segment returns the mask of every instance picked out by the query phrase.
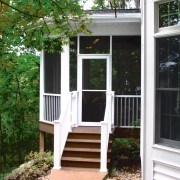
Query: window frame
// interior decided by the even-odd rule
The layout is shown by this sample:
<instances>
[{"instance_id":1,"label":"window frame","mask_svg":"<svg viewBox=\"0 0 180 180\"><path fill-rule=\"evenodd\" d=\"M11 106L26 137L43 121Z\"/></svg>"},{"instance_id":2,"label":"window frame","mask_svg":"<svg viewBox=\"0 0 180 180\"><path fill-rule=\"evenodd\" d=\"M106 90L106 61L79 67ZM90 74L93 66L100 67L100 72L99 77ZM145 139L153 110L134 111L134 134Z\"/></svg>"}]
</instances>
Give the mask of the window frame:
<instances>
[{"instance_id":1,"label":"window frame","mask_svg":"<svg viewBox=\"0 0 180 180\"><path fill-rule=\"evenodd\" d=\"M180 35L180 27L179 25L164 27L159 28L159 4L160 4L173 1L174 0L154 0L154 14L155 12L154 21L154 47L155 57L154 55L155 61L155 78L154 80L155 84L154 95L155 101L154 110L155 116L154 114L155 120L155 125L154 123L155 129L155 133L154 131L155 137L155 144L163 145L164 146L176 148L180 149L180 141L178 141L162 138L160 137L161 127L160 122L161 124L161 117L160 119L161 113L160 115L161 109L161 107L160 102L161 104L160 96L158 96L158 93L162 92L163 90L168 91L175 90L180 91L180 88L159 88L157 84L159 79L158 66L158 62L159 62L158 58L158 54L159 48L157 45L157 39L163 38L166 37L171 37Z\"/></svg>"},{"instance_id":2,"label":"window frame","mask_svg":"<svg viewBox=\"0 0 180 180\"><path fill-rule=\"evenodd\" d=\"M169 26L165 27L159 27L159 5L165 3L173 1L174 0L154 0L154 13L155 11L154 22L155 26L154 33L158 35L161 35L161 33L163 34L167 34L173 31L179 31L180 25Z\"/></svg>"}]
</instances>

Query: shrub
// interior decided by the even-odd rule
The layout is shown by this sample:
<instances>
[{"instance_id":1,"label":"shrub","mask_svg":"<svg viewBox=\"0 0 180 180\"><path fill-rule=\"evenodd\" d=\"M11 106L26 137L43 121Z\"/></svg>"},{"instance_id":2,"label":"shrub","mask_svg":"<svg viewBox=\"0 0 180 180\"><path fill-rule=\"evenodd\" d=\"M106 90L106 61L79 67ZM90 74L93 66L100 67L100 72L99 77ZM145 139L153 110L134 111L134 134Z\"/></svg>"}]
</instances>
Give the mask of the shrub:
<instances>
[{"instance_id":1,"label":"shrub","mask_svg":"<svg viewBox=\"0 0 180 180\"><path fill-rule=\"evenodd\" d=\"M139 139L129 138L115 138L114 142L113 143L113 154L114 158L118 158L127 157L131 159L139 159L140 153L140 144Z\"/></svg>"},{"instance_id":2,"label":"shrub","mask_svg":"<svg viewBox=\"0 0 180 180\"><path fill-rule=\"evenodd\" d=\"M25 180L23 179L30 180L34 180L39 178L37 177L45 176L50 169L52 168L53 164L53 160L52 153L50 152L39 152L41 153L35 152L31 152L26 158L26 162L20 166L20 167L16 169L10 174L6 177L5 176L5 180Z\"/></svg>"}]
</instances>

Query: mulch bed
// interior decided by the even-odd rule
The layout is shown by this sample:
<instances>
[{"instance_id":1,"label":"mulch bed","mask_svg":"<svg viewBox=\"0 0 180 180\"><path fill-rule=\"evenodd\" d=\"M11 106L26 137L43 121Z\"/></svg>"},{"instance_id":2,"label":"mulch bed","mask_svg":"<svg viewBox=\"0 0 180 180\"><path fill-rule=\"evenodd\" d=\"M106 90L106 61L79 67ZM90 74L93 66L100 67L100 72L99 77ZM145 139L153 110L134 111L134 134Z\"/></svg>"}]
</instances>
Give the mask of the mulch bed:
<instances>
[{"instance_id":1,"label":"mulch bed","mask_svg":"<svg viewBox=\"0 0 180 180\"><path fill-rule=\"evenodd\" d=\"M131 167L124 167L120 169L115 171L116 172L112 172L109 178L106 179L108 180L116 179L119 180L141 180L141 170L140 166L136 167L138 166L135 166Z\"/></svg>"}]
</instances>

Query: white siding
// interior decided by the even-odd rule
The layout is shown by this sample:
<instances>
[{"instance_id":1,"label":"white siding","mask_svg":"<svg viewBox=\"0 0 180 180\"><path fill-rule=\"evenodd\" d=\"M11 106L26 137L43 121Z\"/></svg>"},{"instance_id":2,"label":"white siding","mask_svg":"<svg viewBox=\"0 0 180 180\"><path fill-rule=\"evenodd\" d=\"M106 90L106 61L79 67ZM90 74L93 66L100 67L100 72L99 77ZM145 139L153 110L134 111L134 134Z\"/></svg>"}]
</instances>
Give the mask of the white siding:
<instances>
[{"instance_id":1,"label":"white siding","mask_svg":"<svg viewBox=\"0 0 180 180\"><path fill-rule=\"evenodd\" d=\"M155 84L155 68L156 70L155 63L155 37L158 35L156 26L156 22L158 18L153 10L158 7L154 7L155 1L156 3L160 0L145 0L141 3L144 7L142 11L143 18L142 29L142 51L143 49L142 56L142 114L142 118L141 141L142 168L142 172L143 180L153 180L151 179L160 180L173 180L180 179L180 150L178 149L167 147L160 145L155 144ZM171 35L173 32L167 35Z\"/></svg>"}]
</instances>

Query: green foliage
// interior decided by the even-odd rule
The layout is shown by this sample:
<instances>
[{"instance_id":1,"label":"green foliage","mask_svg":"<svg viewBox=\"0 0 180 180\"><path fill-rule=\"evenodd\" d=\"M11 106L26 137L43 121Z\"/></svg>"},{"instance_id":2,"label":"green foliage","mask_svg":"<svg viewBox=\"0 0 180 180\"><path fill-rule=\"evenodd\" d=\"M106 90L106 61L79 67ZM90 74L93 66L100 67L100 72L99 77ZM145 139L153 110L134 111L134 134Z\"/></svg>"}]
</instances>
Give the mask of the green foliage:
<instances>
[{"instance_id":1,"label":"green foliage","mask_svg":"<svg viewBox=\"0 0 180 180\"><path fill-rule=\"evenodd\" d=\"M131 126L135 127L139 127L141 124L141 119L138 119L134 121L131 123Z\"/></svg>"},{"instance_id":2,"label":"green foliage","mask_svg":"<svg viewBox=\"0 0 180 180\"><path fill-rule=\"evenodd\" d=\"M117 169L119 169L129 167L131 168L136 166L137 168L140 164L140 143L139 139L129 138L115 138L113 142L111 159L110 172L111 175L113 175L117 173Z\"/></svg>"},{"instance_id":3,"label":"green foliage","mask_svg":"<svg viewBox=\"0 0 180 180\"><path fill-rule=\"evenodd\" d=\"M25 54L20 56L16 56L16 53L9 53L3 57L0 62L0 172L8 171L9 167L13 167L18 165L24 161L24 156L32 150L38 150L38 123L39 101L39 56L32 54Z\"/></svg>"},{"instance_id":4,"label":"green foliage","mask_svg":"<svg viewBox=\"0 0 180 180\"><path fill-rule=\"evenodd\" d=\"M53 164L53 157L51 152L42 152L38 153L36 152L32 152L27 156L26 160L28 160L26 163L22 164L19 168L15 169L12 173L8 175L5 179L6 180L24 179L31 180L38 179L38 177L45 176L50 169L52 168Z\"/></svg>"},{"instance_id":5,"label":"green foliage","mask_svg":"<svg viewBox=\"0 0 180 180\"><path fill-rule=\"evenodd\" d=\"M113 155L117 157L117 158L128 157L134 159L139 158L140 154L140 143L138 139L130 138L115 138L114 142L113 143Z\"/></svg>"},{"instance_id":6,"label":"green foliage","mask_svg":"<svg viewBox=\"0 0 180 180\"><path fill-rule=\"evenodd\" d=\"M95 0L94 3L93 7L92 8L93 10L102 9L108 9L108 5L107 5L105 0Z\"/></svg>"},{"instance_id":7,"label":"green foliage","mask_svg":"<svg viewBox=\"0 0 180 180\"><path fill-rule=\"evenodd\" d=\"M6 53L12 50L12 47L17 47L24 51L38 49L38 50L45 49L51 51L53 51L55 47L60 46L65 43L67 43L67 38L76 36L79 33L87 33L90 31L86 28L86 24L90 22L88 21L87 15L79 4L79 0L63 0L63 4L61 0L46 0L42 1L30 0L32 1L24 0L14 0L10 1L0 0L1 5L0 14L0 24L1 22L0 31L0 55L2 52ZM46 46L47 42L51 42L51 46Z\"/></svg>"},{"instance_id":8,"label":"green foliage","mask_svg":"<svg viewBox=\"0 0 180 180\"><path fill-rule=\"evenodd\" d=\"M96 10L99 9L123 9L127 8L127 5L129 9L130 8L131 8L130 4L129 6L127 4L131 1L133 0L95 0L92 9ZM137 1L139 0L136 0L135 2L137 5Z\"/></svg>"}]
</instances>

